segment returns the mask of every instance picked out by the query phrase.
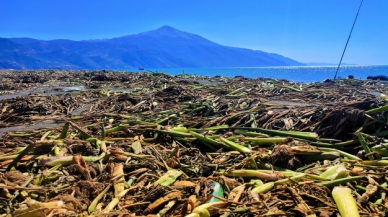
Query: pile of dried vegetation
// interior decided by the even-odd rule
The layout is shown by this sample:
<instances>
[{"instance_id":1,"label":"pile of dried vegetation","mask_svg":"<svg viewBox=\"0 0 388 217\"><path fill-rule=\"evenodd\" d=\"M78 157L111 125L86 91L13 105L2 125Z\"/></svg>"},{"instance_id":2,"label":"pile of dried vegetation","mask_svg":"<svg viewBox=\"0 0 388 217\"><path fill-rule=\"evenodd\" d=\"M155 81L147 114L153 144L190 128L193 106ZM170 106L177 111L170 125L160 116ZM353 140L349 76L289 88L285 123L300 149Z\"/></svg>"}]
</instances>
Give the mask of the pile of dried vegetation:
<instances>
[{"instance_id":1,"label":"pile of dried vegetation","mask_svg":"<svg viewBox=\"0 0 388 217\"><path fill-rule=\"evenodd\" d=\"M197 217L218 216L339 216L384 216L388 209L388 170L388 106L385 94L388 88L373 81L344 79L327 82L301 83L265 78L250 79L239 76L234 78L185 75L173 76L156 72L136 73L101 71L42 70L1 71L0 130L0 212L5 216L27 217L32 216L183 216ZM81 85L82 89L64 92L62 89ZM32 91L22 97L18 91Z\"/></svg>"}]
</instances>

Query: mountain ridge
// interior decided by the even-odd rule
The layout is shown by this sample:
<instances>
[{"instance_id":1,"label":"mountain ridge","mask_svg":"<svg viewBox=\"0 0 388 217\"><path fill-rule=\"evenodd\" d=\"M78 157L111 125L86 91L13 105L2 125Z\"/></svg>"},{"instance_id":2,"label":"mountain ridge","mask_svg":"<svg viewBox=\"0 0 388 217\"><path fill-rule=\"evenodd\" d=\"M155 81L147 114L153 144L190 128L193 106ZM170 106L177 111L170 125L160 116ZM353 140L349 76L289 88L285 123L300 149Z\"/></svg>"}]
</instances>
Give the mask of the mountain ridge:
<instances>
[{"instance_id":1,"label":"mountain ridge","mask_svg":"<svg viewBox=\"0 0 388 217\"><path fill-rule=\"evenodd\" d=\"M7 53L12 56L22 55L26 56L25 61L18 62L14 60L11 65L15 68L47 68L45 67L72 69L123 69L136 68L140 66L148 68L185 68L208 67L244 67L277 66L304 65L304 64L278 54L273 54L262 51L255 51L250 49L225 46L209 40L198 35L178 30L169 26L163 26L158 29L140 33L107 39L97 39L76 41L67 39L43 40L28 38L12 38L6 39L13 43L2 47L0 43L0 57L2 53ZM9 68L11 60L4 59L0 59L0 68ZM16 52L18 46L22 46L26 49L22 51ZM31 62L29 62L27 57L31 57ZM31 56L31 52L36 54Z\"/></svg>"}]
</instances>

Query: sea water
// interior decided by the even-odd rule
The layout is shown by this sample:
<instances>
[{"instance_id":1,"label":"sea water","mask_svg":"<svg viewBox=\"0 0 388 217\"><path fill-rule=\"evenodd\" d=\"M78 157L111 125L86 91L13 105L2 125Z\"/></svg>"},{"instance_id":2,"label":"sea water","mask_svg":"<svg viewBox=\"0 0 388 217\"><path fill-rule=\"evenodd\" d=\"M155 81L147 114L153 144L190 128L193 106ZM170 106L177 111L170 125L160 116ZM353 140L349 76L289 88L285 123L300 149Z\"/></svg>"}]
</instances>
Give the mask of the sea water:
<instances>
[{"instance_id":1,"label":"sea water","mask_svg":"<svg viewBox=\"0 0 388 217\"><path fill-rule=\"evenodd\" d=\"M146 70L130 69L111 69L114 70L121 70L135 72L143 72L149 70L155 72L164 72L173 75L178 75L182 73L209 76L222 76L233 77L239 75L246 77L253 78L264 77L271 78L292 80L296 82L307 82L322 81L327 78L333 79L337 68L336 66L285 66L283 67L230 67L208 68L146 68ZM345 79L348 75L352 75L358 79L366 79L367 76L386 75L388 76L388 65L368 65L364 66L360 65L347 65L339 67L337 77L339 76Z\"/></svg>"}]
</instances>

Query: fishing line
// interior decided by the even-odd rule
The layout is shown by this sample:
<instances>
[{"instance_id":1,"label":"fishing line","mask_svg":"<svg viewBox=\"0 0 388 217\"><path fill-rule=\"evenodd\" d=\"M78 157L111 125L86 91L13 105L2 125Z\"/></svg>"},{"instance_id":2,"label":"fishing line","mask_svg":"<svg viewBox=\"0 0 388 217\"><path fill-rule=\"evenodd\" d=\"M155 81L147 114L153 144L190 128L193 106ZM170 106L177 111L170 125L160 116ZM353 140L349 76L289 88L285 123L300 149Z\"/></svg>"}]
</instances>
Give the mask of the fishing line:
<instances>
[{"instance_id":1,"label":"fishing line","mask_svg":"<svg viewBox=\"0 0 388 217\"><path fill-rule=\"evenodd\" d=\"M345 52L349 41L354 27L361 8L363 1L363 0L361 2L356 16L352 27L348 38L346 44L342 55L338 66L336 72L335 77L334 75L334 80L335 80L340 66Z\"/></svg>"}]
</instances>

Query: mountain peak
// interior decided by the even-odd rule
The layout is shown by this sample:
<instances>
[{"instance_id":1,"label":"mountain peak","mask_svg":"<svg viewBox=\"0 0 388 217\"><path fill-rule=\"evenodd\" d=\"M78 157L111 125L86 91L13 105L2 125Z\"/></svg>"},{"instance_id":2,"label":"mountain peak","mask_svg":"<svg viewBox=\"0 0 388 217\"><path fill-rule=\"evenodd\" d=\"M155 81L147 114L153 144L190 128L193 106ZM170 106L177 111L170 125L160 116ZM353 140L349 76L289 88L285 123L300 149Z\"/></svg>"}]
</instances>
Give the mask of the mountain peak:
<instances>
[{"instance_id":1,"label":"mountain peak","mask_svg":"<svg viewBox=\"0 0 388 217\"><path fill-rule=\"evenodd\" d=\"M166 25L163 26L155 30L157 31L159 30L168 31L174 31L172 30L180 31L170 26Z\"/></svg>"},{"instance_id":2,"label":"mountain peak","mask_svg":"<svg viewBox=\"0 0 388 217\"><path fill-rule=\"evenodd\" d=\"M150 37L159 40L185 40L185 43L198 44L213 44L211 45L217 44L197 35L179 30L167 25L165 25L157 29L146 32L140 33L133 36L137 37ZM128 38L128 36L124 37Z\"/></svg>"},{"instance_id":3,"label":"mountain peak","mask_svg":"<svg viewBox=\"0 0 388 217\"><path fill-rule=\"evenodd\" d=\"M170 26L166 25L163 26L157 29L146 32L140 33L136 35L150 35L158 37L162 36L175 37L188 37L194 35L194 34L189 33L181 31Z\"/></svg>"}]
</instances>

